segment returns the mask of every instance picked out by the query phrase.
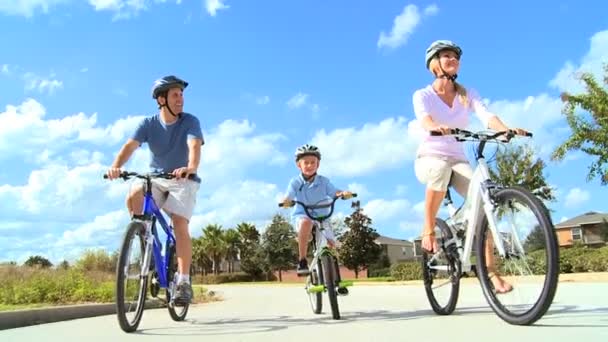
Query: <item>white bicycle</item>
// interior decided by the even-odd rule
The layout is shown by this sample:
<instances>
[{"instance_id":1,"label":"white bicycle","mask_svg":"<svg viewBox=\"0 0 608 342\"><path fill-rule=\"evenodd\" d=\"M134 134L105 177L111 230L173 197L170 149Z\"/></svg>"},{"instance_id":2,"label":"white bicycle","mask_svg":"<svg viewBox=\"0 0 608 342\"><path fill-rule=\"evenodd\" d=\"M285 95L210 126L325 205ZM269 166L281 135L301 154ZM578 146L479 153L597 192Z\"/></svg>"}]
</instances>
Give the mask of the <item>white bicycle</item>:
<instances>
[{"instance_id":1,"label":"white bicycle","mask_svg":"<svg viewBox=\"0 0 608 342\"><path fill-rule=\"evenodd\" d=\"M425 290L431 306L438 315L449 315L454 311L458 299L460 280L463 274L473 271L472 257L476 258L475 272L479 280L486 300L496 314L507 323L518 325L530 325L542 317L550 307L557 289L559 268L559 249L552 221L546 206L527 189L520 186L504 187L492 181L483 152L487 142L500 142L498 138L503 137L503 142L508 142L516 135L512 130L493 133L473 132L453 128L450 133L459 141L477 141L476 158L477 164L470 182L466 199L460 208L456 209L452 202L449 189L446 194L444 204L449 210L449 219L436 218L435 235L439 248L434 255L422 250L422 268ZM498 294L491 280L499 272L511 286L511 291ZM517 277L521 277L522 283L514 283ZM431 132L432 135L441 135L441 132ZM441 298L445 291L447 296L445 300ZM535 285L541 288L534 290Z\"/></svg>"}]
</instances>

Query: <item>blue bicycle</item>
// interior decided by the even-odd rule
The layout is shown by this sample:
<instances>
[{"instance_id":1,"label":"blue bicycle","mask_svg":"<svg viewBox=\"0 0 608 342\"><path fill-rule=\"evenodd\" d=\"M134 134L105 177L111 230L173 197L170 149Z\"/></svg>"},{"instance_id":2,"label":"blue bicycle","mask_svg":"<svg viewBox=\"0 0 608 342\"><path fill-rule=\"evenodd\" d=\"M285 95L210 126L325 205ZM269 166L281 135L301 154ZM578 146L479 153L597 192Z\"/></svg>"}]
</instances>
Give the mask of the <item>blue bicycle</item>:
<instances>
[{"instance_id":1,"label":"blue bicycle","mask_svg":"<svg viewBox=\"0 0 608 342\"><path fill-rule=\"evenodd\" d=\"M161 173L140 174L135 172L121 172L120 178L126 181L134 177L144 179L144 209L142 215L134 215L126 230L120 252L116 274L116 299L118 320L122 330L126 332L132 332L136 330L142 318L146 300L149 275L151 274L150 294L157 299L161 289L165 289L167 306L171 318L176 321L183 321L187 315L189 303L175 303L173 296L177 285L174 280L177 274L176 241L172 231L173 227L167 223L156 204L152 195L152 179L157 178L173 179L173 174ZM164 246L159 238L156 226L157 220L167 236ZM131 253L136 253L133 258ZM105 174L103 178L109 178ZM128 282L134 280L133 284Z\"/></svg>"}]
</instances>

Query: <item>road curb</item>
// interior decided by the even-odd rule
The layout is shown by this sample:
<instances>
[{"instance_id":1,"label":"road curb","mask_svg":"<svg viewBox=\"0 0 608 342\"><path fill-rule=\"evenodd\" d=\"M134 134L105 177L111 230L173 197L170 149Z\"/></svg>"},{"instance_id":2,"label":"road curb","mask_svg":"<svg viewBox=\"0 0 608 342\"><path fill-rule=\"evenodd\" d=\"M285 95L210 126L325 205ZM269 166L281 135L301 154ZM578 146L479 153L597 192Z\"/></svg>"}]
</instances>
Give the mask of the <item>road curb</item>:
<instances>
[{"instance_id":1,"label":"road curb","mask_svg":"<svg viewBox=\"0 0 608 342\"><path fill-rule=\"evenodd\" d=\"M35 309L0 312L0 330L10 329L35 325L76 319L93 317L105 315L111 315L116 313L116 303L109 303L107 304L88 304L63 306ZM149 309L162 308L166 307L163 301L157 300L148 300L145 305L145 309Z\"/></svg>"}]
</instances>

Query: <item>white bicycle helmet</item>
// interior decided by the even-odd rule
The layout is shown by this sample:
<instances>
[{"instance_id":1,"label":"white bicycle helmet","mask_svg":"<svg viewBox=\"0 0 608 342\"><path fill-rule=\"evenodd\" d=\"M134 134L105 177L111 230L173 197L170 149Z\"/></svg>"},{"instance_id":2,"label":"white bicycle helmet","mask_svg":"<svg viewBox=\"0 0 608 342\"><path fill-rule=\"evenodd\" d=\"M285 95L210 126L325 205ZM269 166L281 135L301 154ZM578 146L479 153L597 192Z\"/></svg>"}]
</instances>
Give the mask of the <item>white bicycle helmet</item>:
<instances>
[{"instance_id":1,"label":"white bicycle helmet","mask_svg":"<svg viewBox=\"0 0 608 342\"><path fill-rule=\"evenodd\" d=\"M297 148L295 154L295 158L296 162L303 157L306 156L310 155L315 156L320 160L321 158L321 154L317 146L306 144Z\"/></svg>"}]
</instances>

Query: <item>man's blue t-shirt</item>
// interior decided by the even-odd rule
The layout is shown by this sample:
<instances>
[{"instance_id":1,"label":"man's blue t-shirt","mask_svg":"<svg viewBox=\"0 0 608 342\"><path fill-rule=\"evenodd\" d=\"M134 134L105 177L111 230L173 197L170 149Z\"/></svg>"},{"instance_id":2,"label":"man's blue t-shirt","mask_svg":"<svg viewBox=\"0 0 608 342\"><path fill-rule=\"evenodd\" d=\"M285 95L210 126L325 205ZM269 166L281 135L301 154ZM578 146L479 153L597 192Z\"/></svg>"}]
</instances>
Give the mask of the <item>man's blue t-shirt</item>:
<instances>
[{"instance_id":1,"label":"man's blue t-shirt","mask_svg":"<svg viewBox=\"0 0 608 342\"><path fill-rule=\"evenodd\" d=\"M300 201L308 205L321 204L327 204L335 195L338 190L333 185L328 178L317 174L314 178L312 182L308 182L300 175L291 179L287 189L287 198ZM295 218L299 216L306 215L304 208L297 203L292 214L292 218ZM324 208L322 209L312 210L311 215L316 216L329 214L330 208Z\"/></svg>"},{"instance_id":2,"label":"man's blue t-shirt","mask_svg":"<svg viewBox=\"0 0 608 342\"><path fill-rule=\"evenodd\" d=\"M199 121L194 115L187 113L182 113L176 122L167 124L162 121L159 114L144 119L137 128L132 138L141 144L146 143L148 144L152 159L150 165L152 172L165 172L169 173L178 168L188 166L188 158L189 154L187 141L194 138L201 139L203 145L204 141Z\"/></svg>"}]
</instances>

